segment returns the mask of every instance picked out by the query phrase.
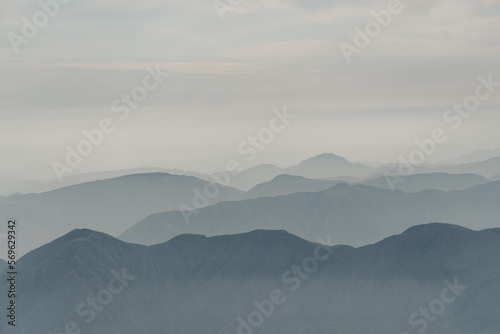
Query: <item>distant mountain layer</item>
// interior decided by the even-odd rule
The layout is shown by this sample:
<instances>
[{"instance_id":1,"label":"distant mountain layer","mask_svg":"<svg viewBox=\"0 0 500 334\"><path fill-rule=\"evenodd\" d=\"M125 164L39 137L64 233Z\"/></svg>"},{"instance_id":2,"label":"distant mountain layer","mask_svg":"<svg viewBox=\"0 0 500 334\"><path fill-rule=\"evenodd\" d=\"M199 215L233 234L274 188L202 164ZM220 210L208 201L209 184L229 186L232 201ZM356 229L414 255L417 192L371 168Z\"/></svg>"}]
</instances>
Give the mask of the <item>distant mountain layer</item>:
<instances>
[{"instance_id":1,"label":"distant mountain layer","mask_svg":"<svg viewBox=\"0 0 500 334\"><path fill-rule=\"evenodd\" d=\"M375 169L365 165L357 163L352 163L342 157L330 153L326 153L308 159L295 166L283 168L268 164L260 165L244 170L236 176L231 177L230 186L246 191L261 183L267 182L282 174L292 175L312 179L338 179L343 180L354 179L360 179L374 175L381 169Z\"/></svg>"},{"instance_id":2,"label":"distant mountain layer","mask_svg":"<svg viewBox=\"0 0 500 334\"><path fill-rule=\"evenodd\" d=\"M196 197L196 190L203 192L208 182L189 176L174 175L162 173L138 174L80 184L39 194L32 194L7 197L0 197L0 217L3 221L16 217L20 223L18 229L23 241L19 243L19 252L24 253L52 240L76 228L89 228L116 235L120 234L140 220L153 213L171 210L178 210L181 203L193 207L193 201ZM241 192L229 187L219 188L219 194L211 199L210 203L214 204L220 201L236 198Z\"/></svg>"},{"instance_id":3,"label":"distant mountain layer","mask_svg":"<svg viewBox=\"0 0 500 334\"><path fill-rule=\"evenodd\" d=\"M258 185L241 195L241 198L248 199L263 197L271 197L287 195L299 192L316 192L324 190L343 182L328 180L309 179L299 176L287 175L283 174L276 177L270 181Z\"/></svg>"},{"instance_id":4,"label":"distant mountain layer","mask_svg":"<svg viewBox=\"0 0 500 334\"><path fill-rule=\"evenodd\" d=\"M500 181L500 174L498 174L494 176L491 178L491 181Z\"/></svg>"},{"instance_id":5,"label":"distant mountain layer","mask_svg":"<svg viewBox=\"0 0 500 334\"><path fill-rule=\"evenodd\" d=\"M473 174L458 174L436 173L430 173L426 174L417 174L404 177L399 179L397 178L382 176L362 183L365 185L379 187L379 188L399 190L409 193L414 193L432 189L443 191L462 190L490 182L486 177Z\"/></svg>"},{"instance_id":6,"label":"distant mountain layer","mask_svg":"<svg viewBox=\"0 0 500 334\"><path fill-rule=\"evenodd\" d=\"M231 202L224 202L196 211L172 211L152 215L139 222L120 236L123 241L149 245L166 241L180 234L188 233L201 234L209 236L247 232L256 229L285 229L290 232L308 240L314 240L319 235L331 234L333 242L358 246L372 243L416 225L432 221L452 223L470 228L479 229L495 227L499 225L500 209L498 202L500 195L500 182L494 182L463 190L444 192L432 190L411 194L361 185L340 184L321 192L311 193L300 193L270 198L262 198Z\"/></svg>"},{"instance_id":7,"label":"distant mountain layer","mask_svg":"<svg viewBox=\"0 0 500 334\"><path fill-rule=\"evenodd\" d=\"M18 193L22 194L46 192L62 188L89 182L91 182L120 177L128 175L141 174L168 173L168 174L192 176L205 180L210 180L210 176L200 173L187 171L183 171L176 169L152 168L136 168L138 169L119 170L115 171L93 172L68 176L66 176L62 181L56 180L58 179L45 181L37 180L31 180L16 182L4 183L0 184L0 196L9 196Z\"/></svg>"},{"instance_id":8,"label":"distant mountain layer","mask_svg":"<svg viewBox=\"0 0 500 334\"><path fill-rule=\"evenodd\" d=\"M5 260L1 259L0 260L0 273L7 268L7 262Z\"/></svg>"},{"instance_id":9,"label":"distant mountain layer","mask_svg":"<svg viewBox=\"0 0 500 334\"><path fill-rule=\"evenodd\" d=\"M0 324L0 333L5 334L86 333L91 334L118 333L122 334L275 333L338 333L361 334L413 333L470 334L500 332L500 269L498 258L500 251L500 230L487 230L476 232L452 225L430 224L416 227L372 245L356 249L348 246L328 247L306 241L284 231L255 231L244 234L208 238L196 235L182 235L164 244L148 247L124 243L107 235L87 230L77 230L24 256L18 263L17 287L18 291L16 327L7 326L5 319ZM7 296L10 284L5 277L0 280L0 295ZM1 298L0 307L5 310L8 306L7 298Z\"/></svg>"},{"instance_id":10,"label":"distant mountain layer","mask_svg":"<svg viewBox=\"0 0 500 334\"><path fill-rule=\"evenodd\" d=\"M454 165L471 163L480 161L484 161L495 157L499 157L500 155L500 149L495 149L497 150L481 150L475 151L467 155L462 156L457 158L441 162L442 164L447 165Z\"/></svg>"},{"instance_id":11,"label":"distant mountain layer","mask_svg":"<svg viewBox=\"0 0 500 334\"><path fill-rule=\"evenodd\" d=\"M362 178L370 176L374 173L374 169L359 163L352 163L342 157L330 153L326 153L313 157L302 162L299 165L286 169L286 174L297 175L309 178L324 179L346 176Z\"/></svg>"},{"instance_id":12,"label":"distant mountain layer","mask_svg":"<svg viewBox=\"0 0 500 334\"><path fill-rule=\"evenodd\" d=\"M423 172L443 172L453 174L461 174L470 173L480 175L489 178L497 174L500 169L500 157L496 157L488 160L483 161L464 164L447 166L429 169Z\"/></svg>"}]
</instances>

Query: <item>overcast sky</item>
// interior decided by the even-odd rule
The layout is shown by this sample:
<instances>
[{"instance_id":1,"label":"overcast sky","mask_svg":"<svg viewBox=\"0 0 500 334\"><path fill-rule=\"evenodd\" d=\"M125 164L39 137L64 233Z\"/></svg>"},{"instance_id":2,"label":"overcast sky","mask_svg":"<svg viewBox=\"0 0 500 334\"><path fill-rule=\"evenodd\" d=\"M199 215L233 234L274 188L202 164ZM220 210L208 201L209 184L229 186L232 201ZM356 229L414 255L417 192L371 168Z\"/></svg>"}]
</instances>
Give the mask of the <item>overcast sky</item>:
<instances>
[{"instance_id":1,"label":"overcast sky","mask_svg":"<svg viewBox=\"0 0 500 334\"><path fill-rule=\"evenodd\" d=\"M362 28L372 19L371 12L387 8L386 1L266 0L244 0L220 18L211 0L100 0L72 1L59 7L59 12L15 53L8 38L10 32L22 36L23 16L31 20L41 7L34 1L1 1L0 6L1 35L0 44L0 180L53 176L51 162L64 161L66 145L74 146L83 138L81 130L95 128L103 118L113 119L116 128L74 172L150 166L177 167L205 170L223 166L228 156L237 154L237 147L246 137L269 125L273 108L286 108L298 117L280 134L253 163L269 162L287 164L320 152L333 152L354 160L395 161L399 153L410 149L415 139L424 138L436 127L447 127L442 118L446 109L474 93L479 77L491 75L500 82L500 0L447 1L414 0L401 2L403 8L370 44L347 63L339 46L341 42L353 44L355 26ZM450 139L432 159L453 157L476 149L500 147L499 123L500 87L458 130L449 132ZM113 101L143 81L146 66L158 66L171 74L124 120L119 120L110 107Z\"/></svg>"}]
</instances>

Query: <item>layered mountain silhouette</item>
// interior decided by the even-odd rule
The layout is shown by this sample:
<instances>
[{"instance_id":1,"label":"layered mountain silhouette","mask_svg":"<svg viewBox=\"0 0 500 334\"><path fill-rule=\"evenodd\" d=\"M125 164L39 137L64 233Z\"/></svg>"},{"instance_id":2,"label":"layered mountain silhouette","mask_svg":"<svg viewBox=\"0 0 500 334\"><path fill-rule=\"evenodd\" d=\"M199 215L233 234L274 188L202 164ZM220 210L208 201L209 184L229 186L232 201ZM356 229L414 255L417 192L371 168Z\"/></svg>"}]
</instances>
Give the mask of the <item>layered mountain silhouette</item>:
<instances>
[{"instance_id":1,"label":"layered mountain silhouette","mask_svg":"<svg viewBox=\"0 0 500 334\"><path fill-rule=\"evenodd\" d=\"M324 153L305 160L295 166L284 168L280 168L274 165L265 164L249 168L231 178L230 186L243 190L249 190L259 184L270 181L280 175L284 174L312 179L333 179L339 181L350 181L359 180L376 174L380 172L380 168L376 169L362 164L350 162L346 159L331 153Z\"/></svg>"},{"instance_id":2,"label":"layered mountain silhouette","mask_svg":"<svg viewBox=\"0 0 500 334\"><path fill-rule=\"evenodd\" d=\"M363 182L364 185L379 187L379 188L399 190L409 193L414 193L432 189L441 191L462 190L490 182L486 177L473 174L459 174L437 173L429 173L427 174L420 174L410 175L402 178L400 182L396 180L396 182L392 181L390 177L382 176Z\"/></svg>"},{"instance_id":3,"label":"layered mountain silhouette","mask_svg":"<svg viewBox=\"0 0 500 334\"><path fill-rule=\"evenodd\" d=\"M115 178L82 183L38 194L19 194L0 198L0 219L5 220L15 216L21 220L19 231L24 237L18 251L22 254L54 239L75 228L90 228L115 235L119 235L138 222L155 213L180 210L181 206L195 208L216 204L222 201L233 201L294 194L300 192L318 192L344 181L355 182L370 175L380 174L386 167L374 168L352 162L333 154L321 154L288 168L282 168L272 165L263 165L250 168L231 178L229 185L218 187L216 195L207 200L201 200L199 194L214 181L213 176L198 173L204 180L191 176L162 173L146 173L149 169L137 169L141 174L126 175ZM466 174L447 175L428 168L428 174L419 174L406 177L404 182L396 184L396 188L406 192L416 192L426 189L450 190L467 188L474 185L485 183L483 176ZM245 232L255 228L266 227L271 220L273 228L281 228L280 218L255 219L245 230L239 228L248 218L240 219L239 214L234 212L221 221L232 221L231 232ZM499 158L466 165L439 168L450 169L449 173L471 170L490 177L498 170ZM226 230L223 225L212 230L186 229L182 226L177 227L179 219L171 219L175 233L168 232L167 239L163 231L153 239L162 242L177 234L187 232L217 234ZM328 218L344 226L350 226L351 232L361 227L359 219L369 221L365 211L345 215L339 220L329 213ZM86 180L110 177L127 171L77 174L66 182L82 182ZM385 203L374 210L383 210L374 219L382 224L383 214L389 213L388 225L393 224L394 216L406 222L405 216L399 213L393 213ZM304 222L311 220L311 227L320 224L329 227L331 223L306 211L298 214ZM367 181L369 185L385 188L389 187L384 177ZM361 196L360 203L355 203L355 197L346 197L352 207L362 205L364 196L361 191L347 196ZM369 241L400 231L408 225L399 223L399 230L390 230L389 234L384 230ZM475 226L473 222L484 222L483 213L471 217L469 226ZM330 210L328 200L323 208L316 208L316 213ZM361 236L359 241L350 239L346 240L355 244L363 244L366 240ZM297 225L299 221L295 217L283 225ZM293 229L294 233L305 237L302 227ZM236 189L232 185L242 188L252 187L247 193ZM433 213L431 217L443 218L448 220L449 216L440 216ZM349 212L350 206L335 212ZM401 212L397 204L392 203L396 212ZM193 173L173 170L176 174ZM268 209L272 212L287 209ZM428 220L418 220L414 223L423 223ZM477 227L491 226L487 223ZM150 233L149 227L143 234ZM294 206L298 203L286 203ZM409 206L406 210L415 209Z\"/></svg>"},{"instance_id":4,"label":"layered mountain silhouette","mask_svg":"<svg viewBox=\"0 0 500 334\"><path fill-rule=\"evenodd\" d=\"M240 196L242 198L248 199L262 197L271 197L287 195L299 192L318 192L329 188L335 185L344 182L338 181L328 180L308 179L301 176L296 176L283 174L276 177L270 181L259 184Z\"/></svg>"},{"instance_id":5,"label":"layered mountain silhouette","mask_svg":"<svg viewBox=\"0 0 500 334\"><path fill-rule=\"evenodd\" d=\"M296 166L286 169L287 174L303 176L307 178L324 179L328 179L342 177L366 178L374 173L374 169L365 165L357 163L353 163L342 157L329 153L325 153L305 160Z\"/></svg>"},{"instance_id":6,"label":"layered mountain silhouette","mask_svg":"<svg viewBox=\"0 0 500 334\"><path fill-rule=\"evenodd\" d=\"M121 235L120 238L125 241L149 245L166 241L180 234L188 233L201 234L209 236L247 232L256 229L284 229L305 239L314 241L317 236L331 234L333 242L358 246L369 244L402 231L412 226L434 221L453 223L470 228L479 229L495 227L499 225L500 209L497 202L500 197L500 182L493 182L463 190L445 192L430 190L412 194L361 185L340 184L321 192L311 193L298 193L290 195L221 203L195 211L171 211L152 215L141 221Z\"/></svg>"},{"instance_id":7,"label":"layered mountain silhouette","mask_svg":"<svg viewBox=\"0 0 500 334\"><path fill-rule=\"evenodd\" d=\"M344 246L328 247L301 239L284 231L253 231L249 233L208 238L197 235L182 235L162 244L149 247L124 243L105 234L87 230L76 230L24 256L18 263L18 310L16 328L8 326L4 320L0 324L0 332L4 334L39 334L77 332L92 334L115 333L125 334L214 333L371 333L375 334L424 332L450 334L500 333L500 269L498 258L500 251L500 234L498 229L476 232L458 226L434 223L415 227L372 245L359 248ZM5 277L0 281L0 295L6 295L10 284ZM6 310L8 301L2 297L0 307Z\"/></svg>"},{"instance_id":8,"label":"layered mountain silhouette","mask_svg":"<svg viewBox=\"0 0 500 334\"><path fill-rule=\"evenodd\" d=\"M0 260L0 273L7 268L7 262L5 260L1 259Z\"/></svg>"},{"instance_id":9,"label":"layered mountain silhouette","mask_svg":"<svg viewBox=\"0 0 500 334\"><path fill-rule=\"evenodd\" d=\"M19 246L18 252L24 253L52 240L76 228L89 228L117 235L152 213L178 209L181 202L192 206L196 188L202 191L208 182L189 176L174 175L162 173L128 175L117 178L80 184L39 194L32 194L4 197L0 197L0 218L5 221L15 216L20 222L18 230L23 239ZM210 201L215 204L219 201L237 198L241 191L229 187L220 188L218 196Z\"/></svg>"},{"instance_id":10,"label":"layered mountain silhouette","mask_svg":"<svg viewBox=\"0 0 500 334\"><path fill-rule=\"evenodd\" d=\"M235 175L231 176L229 185L234 188L246 191L261 183L270 181L278 175L283 174L283 170L279 167L271 164L263 164L246 169Z\"/></svg>"},{"instance_id":11,"label":"layered mountain silhouette","mask_svg":"<svg viewBox=\"0 0 500 334\"><path fill-rule=\"evenodd\" d=\"M487 178L491 178L492 176L497 174L500 169L500 157L496 157L483 161L475 162L457 165L453 165L435 168L427 169L423 169L422 172L443 172L453 174L464 174L468 173L475 174L483 176Z\"/></svg>"},{"instance_id":12,"label":"layered mountain silhouette","mask_svg":"<svg viewBox=\"0 0 500 334\"><path fill-rule=\"evenodd\" d=\"M500 155L500 149L494 150L478 150L466 155L440 162L443 165L455 165L472 163L482 161L488 160L492 158L499 157Z\"/></svg>"},{"instance_id":13,"label":"layered mountain silhouette","mask_svg":"<svg viewBox=\"0 0 500 334\"><path fill-rule=\"evenodd\" d=\"M98 181L130 175L139 174L145 174L164 173L178 175L193 176L207 181L211 181L210 177L205 174L188 171L184 171L177 169L153 168L137 168L135 169L131 169L111 171L93 172L72 175L66 177L61 181L57 180L48 180L44 181L38 180L29 180L18 182L2 183L0 186L0 196L9 196L16 193L24 194L33 193L41 193L84 183Z\"/></svg>"},{"instance_id":14,"label":"layered mountain silhouette","mask_svg":"<svg viewBox=\"0 0 500 334\"><path fill-rule=\"evenodd\" d=\"M493 178L492 176L490 180L493 181L500 181L500 174L496 174L498 175L494 175Z\"/></svg>"}]
</instances>

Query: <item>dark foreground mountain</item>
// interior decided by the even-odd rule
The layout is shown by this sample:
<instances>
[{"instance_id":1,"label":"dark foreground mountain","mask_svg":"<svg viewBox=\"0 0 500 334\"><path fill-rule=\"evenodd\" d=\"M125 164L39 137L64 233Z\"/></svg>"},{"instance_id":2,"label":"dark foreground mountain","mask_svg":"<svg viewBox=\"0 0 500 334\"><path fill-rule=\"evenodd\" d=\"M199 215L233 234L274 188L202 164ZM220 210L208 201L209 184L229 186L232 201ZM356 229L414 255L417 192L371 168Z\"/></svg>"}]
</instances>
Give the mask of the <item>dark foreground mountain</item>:
<instances>
[{"instance_id":1,"label":"dark foreground mountain","mask_svg":"<svg viewBox=\"0 0 500 334\"><path fill-rule=\"evenodd\" d=\"M360 246L376 242L391 235L403 232L407 228L433 221L455 224L474 229L481 229L499 226L500 208L500 182L493 182L463 190L444 192L432 190L411 194L361 185L340 184L321 192L311 193L299 193L283 196L222 203L196 211L185 212L177 211L166 212L152 215L137 224L119 237L125 241L149 245L166 241L180 234L190 233L211 236L225 234L242 233L257 229L284 229L305 239L314 241L318 235L331 234L333 243Z\"/></svg>"},{"instance_id":2,"label":"dark foreground mountain","mask_svg":"<svg viewBox=\"0 0 500 334\"><path fill-rule=\"evenodd\" d=\"M348 246L328 247L306 241L284 231L255 231L245 234L208 238L196 235L182 235L166 243L149 247L124 243L107 235L89 230L76 230L24 256L18 263L16 328L7 325L5 316L0 324L1 334L47 334L51 333L126 334L273 333L338 333L361 334L414 333L471 334L500 332L500 235L499 230L472 231L452 225L430 224L412 228L401 234L372 245L356 249ZM4 276L0 284L0 295L6 296L10 284ZM6 298L1 298L0 307L5 311L8 306Z\"/></svg>"}]
</instances>

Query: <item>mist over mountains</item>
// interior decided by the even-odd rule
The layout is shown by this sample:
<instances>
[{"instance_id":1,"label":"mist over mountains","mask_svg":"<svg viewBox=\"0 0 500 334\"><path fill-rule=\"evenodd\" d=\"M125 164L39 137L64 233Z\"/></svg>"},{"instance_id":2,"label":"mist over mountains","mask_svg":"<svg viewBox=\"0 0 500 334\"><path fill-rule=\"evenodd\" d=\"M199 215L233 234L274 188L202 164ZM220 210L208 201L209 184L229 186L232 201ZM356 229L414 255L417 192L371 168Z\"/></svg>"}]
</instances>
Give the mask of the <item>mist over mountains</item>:
<instances>
[{"instance_id":1,"label":"mist over mountains","mask_svg":"<svg viewBox=\"0 0 500 334\"><path fill-rule=\"evenodd\" d=\"M70 181L99 179L36 194L19 194L0 198L0 218L6 220L16 216L19 221L19 232L24 238L18 249L21 255L58 237L75 228L89 228L118 236L127 231L123 236L127 240L148 244L165 241L176 235L184 233L198 233L210 235L245 232L258 228L291 228L291 232L307 239L321 231L337 230L338 242L362 245L401 231L407 227L432 221L444 221L474 228L493 227L491 217L498 212L485 206L485 212L466 213L466 209L474 206L469 204L454 205L457 194L423 194L415 198L372 190L362 184L390 190L391 185L383 174L389 166L374 168L350 162L334 154L321 154L289 168L280 168L270 165L255 166L225 180L220 174L208 175L173 170L177 175L165 173L148 173L148 169L133 170L141 173L109 178L124 171L83 174ZM499 160L491 160L465 165L426 169L426 173L405 176L404 181L396 184L395 189L410 193L434 189L443 191L464 190L477 185L487 184L490 180L477 174L452 174L434 171L440 169L451 173L464 171L491 174ZM345 186L332 191L330 197L318 193L345 182L360 185L354 188ZM263 199L267 197L285 196L308 191L312 194L297 196L295 200ZM263 198L253 202L226 204L207 209L221 202L242 201ZM139 222L138 226L144 226L145 221L152 223L144 230L127 230ZM187 214L193 222L192 226L184 226L191 220L186 218L185 208L196 210L196 214ZM342 239L345 234L357 234L357 238ZM234 184L250 190L244 191L233 188ZM228 184L214 184L215 180L228 181ZM167 212L164 219L157 214ZM366 232L355 232L366 227ZM456 207L456 213L447 213ZM181 173L197 175L203 179ZM433 204L432 198L441 205ZM410 216L406 212L417 212ZM462 199L456 203L467 202Z\"/></svg>"},{"instance_id":2,"label":"mist over mountains","mask_svg":"<svg viewBox=\"0 0 500 334\"><path fill-rule=\"evenodd\" d=\"M192 212L173 211L155 214L148 217L135 225L119 237L125 241L149 245L166 241L180 234L189 233L201 234L209 236L247 232L256 229L283 229L308 240L314 240L319 235L331 234L334 243L343 243L355 246L365 245L403 231L407 228L433 221L453 223L466 227L480 229L497 227L500 210L497 204L500 197L500 182L493 182L467 189L445 192L430 190L412 194L361 185L340 184L326 190L314 193L297 193L285 196L267 197L240 201L224 202Z\"/></svg>"},{"instance_id":3,"label":"mist over mountains","mask_svg":"<svg viewBox=\"0 0 500 334\"><path fill-rule=\"evenodd\" d=\"M98 176L105 178L36 194L19 194L0 198L1 219L16 217L19 242L16 283L17 323L15 328L4 322L0 323L1 334L46 334L87 333L91 334L240 333L410 333L430 332L456 334L499 333L500 268L498 261L500 234L498 229L500 182L489 180L497 163L497 159L456 166L425 168L421 174L406 175L394 190L384 174L393 166L370 167L351 163L337 155L323 154L288 168L264 165L240 172L226 184L213 183L214 175L193 176L155 172L106 178L106 173L82 176L88 180ZM0 295L7 295L13 281L4 261L0 259ZM7 309L9 300L1 299L0 307Z\"/></svg>"},{"instance_id":4,"label":"mist over mountains","mask_svg":"<svg viewBox=\"0 0 500 334\"><path fill-rule=\"evenodd\" d=\"M497 174L500 169L500 157L495 157L484 161L455 165L441 167L430 169L433 171L444 172L452 174L459 174L470 173L480 175L489 178ZM429 172L427 169L427 171L423 170L422 172Z\"/></svg>"},{"instance_id":5,"label":"mist over mountains","mask_svg":"<svg viewBox=\"0 0 500 334\"><path fill-rule=\"evenodd\" d=\"M1 323L1 333L42 334L63 332L66 325L90 334L117 333L245 333L249 331L272 333L284 331L297 334L314 331L321 333L416 333L422 329L447 334L495 333L499 331L500 269L497 258L500 251L500 233L496 230L474 231L448 224L429 224L415 227L369 246L358 248L347 246L329 247L306 241L284 231L254 231L249 233L208 238L197 235L181 235L166 243L148 247L124 243L107 235L89 230L76 230L24 256L18 263L18 270L23 273L18 282L20 311L15 331ZM2 278L0 294L5 295L8 283ZM86 303L93 300L98 312ZM429 315L431 320L426 320L422 307ZM7 303L3 298L0 305L4 309Z\"/></svg>"},{"instance_id":6,"label":"mist over mountains","mask_svg":"<svg viewBox=\"0 0 500 334\"><path fill-rule=\"evenodd\" d=\"M151 213L177 209L181 203L192 203L194 195L193 189L204 189L208 182L193 177L157 173L128 175L117 178L84 183L39 194L31 194L6 197L0 197L0 218L6 220L16 216L19 222L18 231L23 241L20 245L19 251L23 253L42 245L76 228L89 228L113 234L123 231ZM241 192L229 187L224 187L213 201L230 200Z\"/></svg>"},{"instance_id":7,"label":"mist over mountains","mask_svg":"<svg viewBox=\"0 0 500 334\"><path fill-rule=\"evenodd\" d=\"M96 0L84 1L54 0L20 1L1 2L3 37L0 49L0 311L0 334L500 334L500 0L421 1L235 0Z\"/></svg>"},{"instance_id":8,"label":"mist over mountains","mask_svg":"<svg viewBox=\"0 0 500 334\"><path fill-rule=\"evenodd\" d=\"M293 193L302 192L318 192L329 188L340 183L345 183L342 181L325 180L313 179L308 179L304 177L284 174L277 176L270 181L259 184L254 187L245 193L240 195L240 198L245 199L249 199L263 197L271 197L288 195Z\"/></svg>"},{"instance_id":9,"label":"mist over mountains","mask_svg":"<svg viewBox=\"0 0 500 334\"><path fill-rule=\"evenodd\" d=\"M500 181L500 174L498 174L490 178L491 181Z\"/></svg>"},{"instance_id":10,"label":"mist over mountains","mask_svg":"<svg viewBox=\"0 0 500 334\"><path fill-rule=\"evenodd\" d=\"M462 190L493 181L481 176L474 174L452 174L437 172L433 173L416 174L404 177L403 182L393 181L385 176L378 177L367 181L362 182L362 184L392 190L398 190L409 193L414 193L426 190L439 190L444 192L454 190Z\"/></svg>"}]
</instances>

